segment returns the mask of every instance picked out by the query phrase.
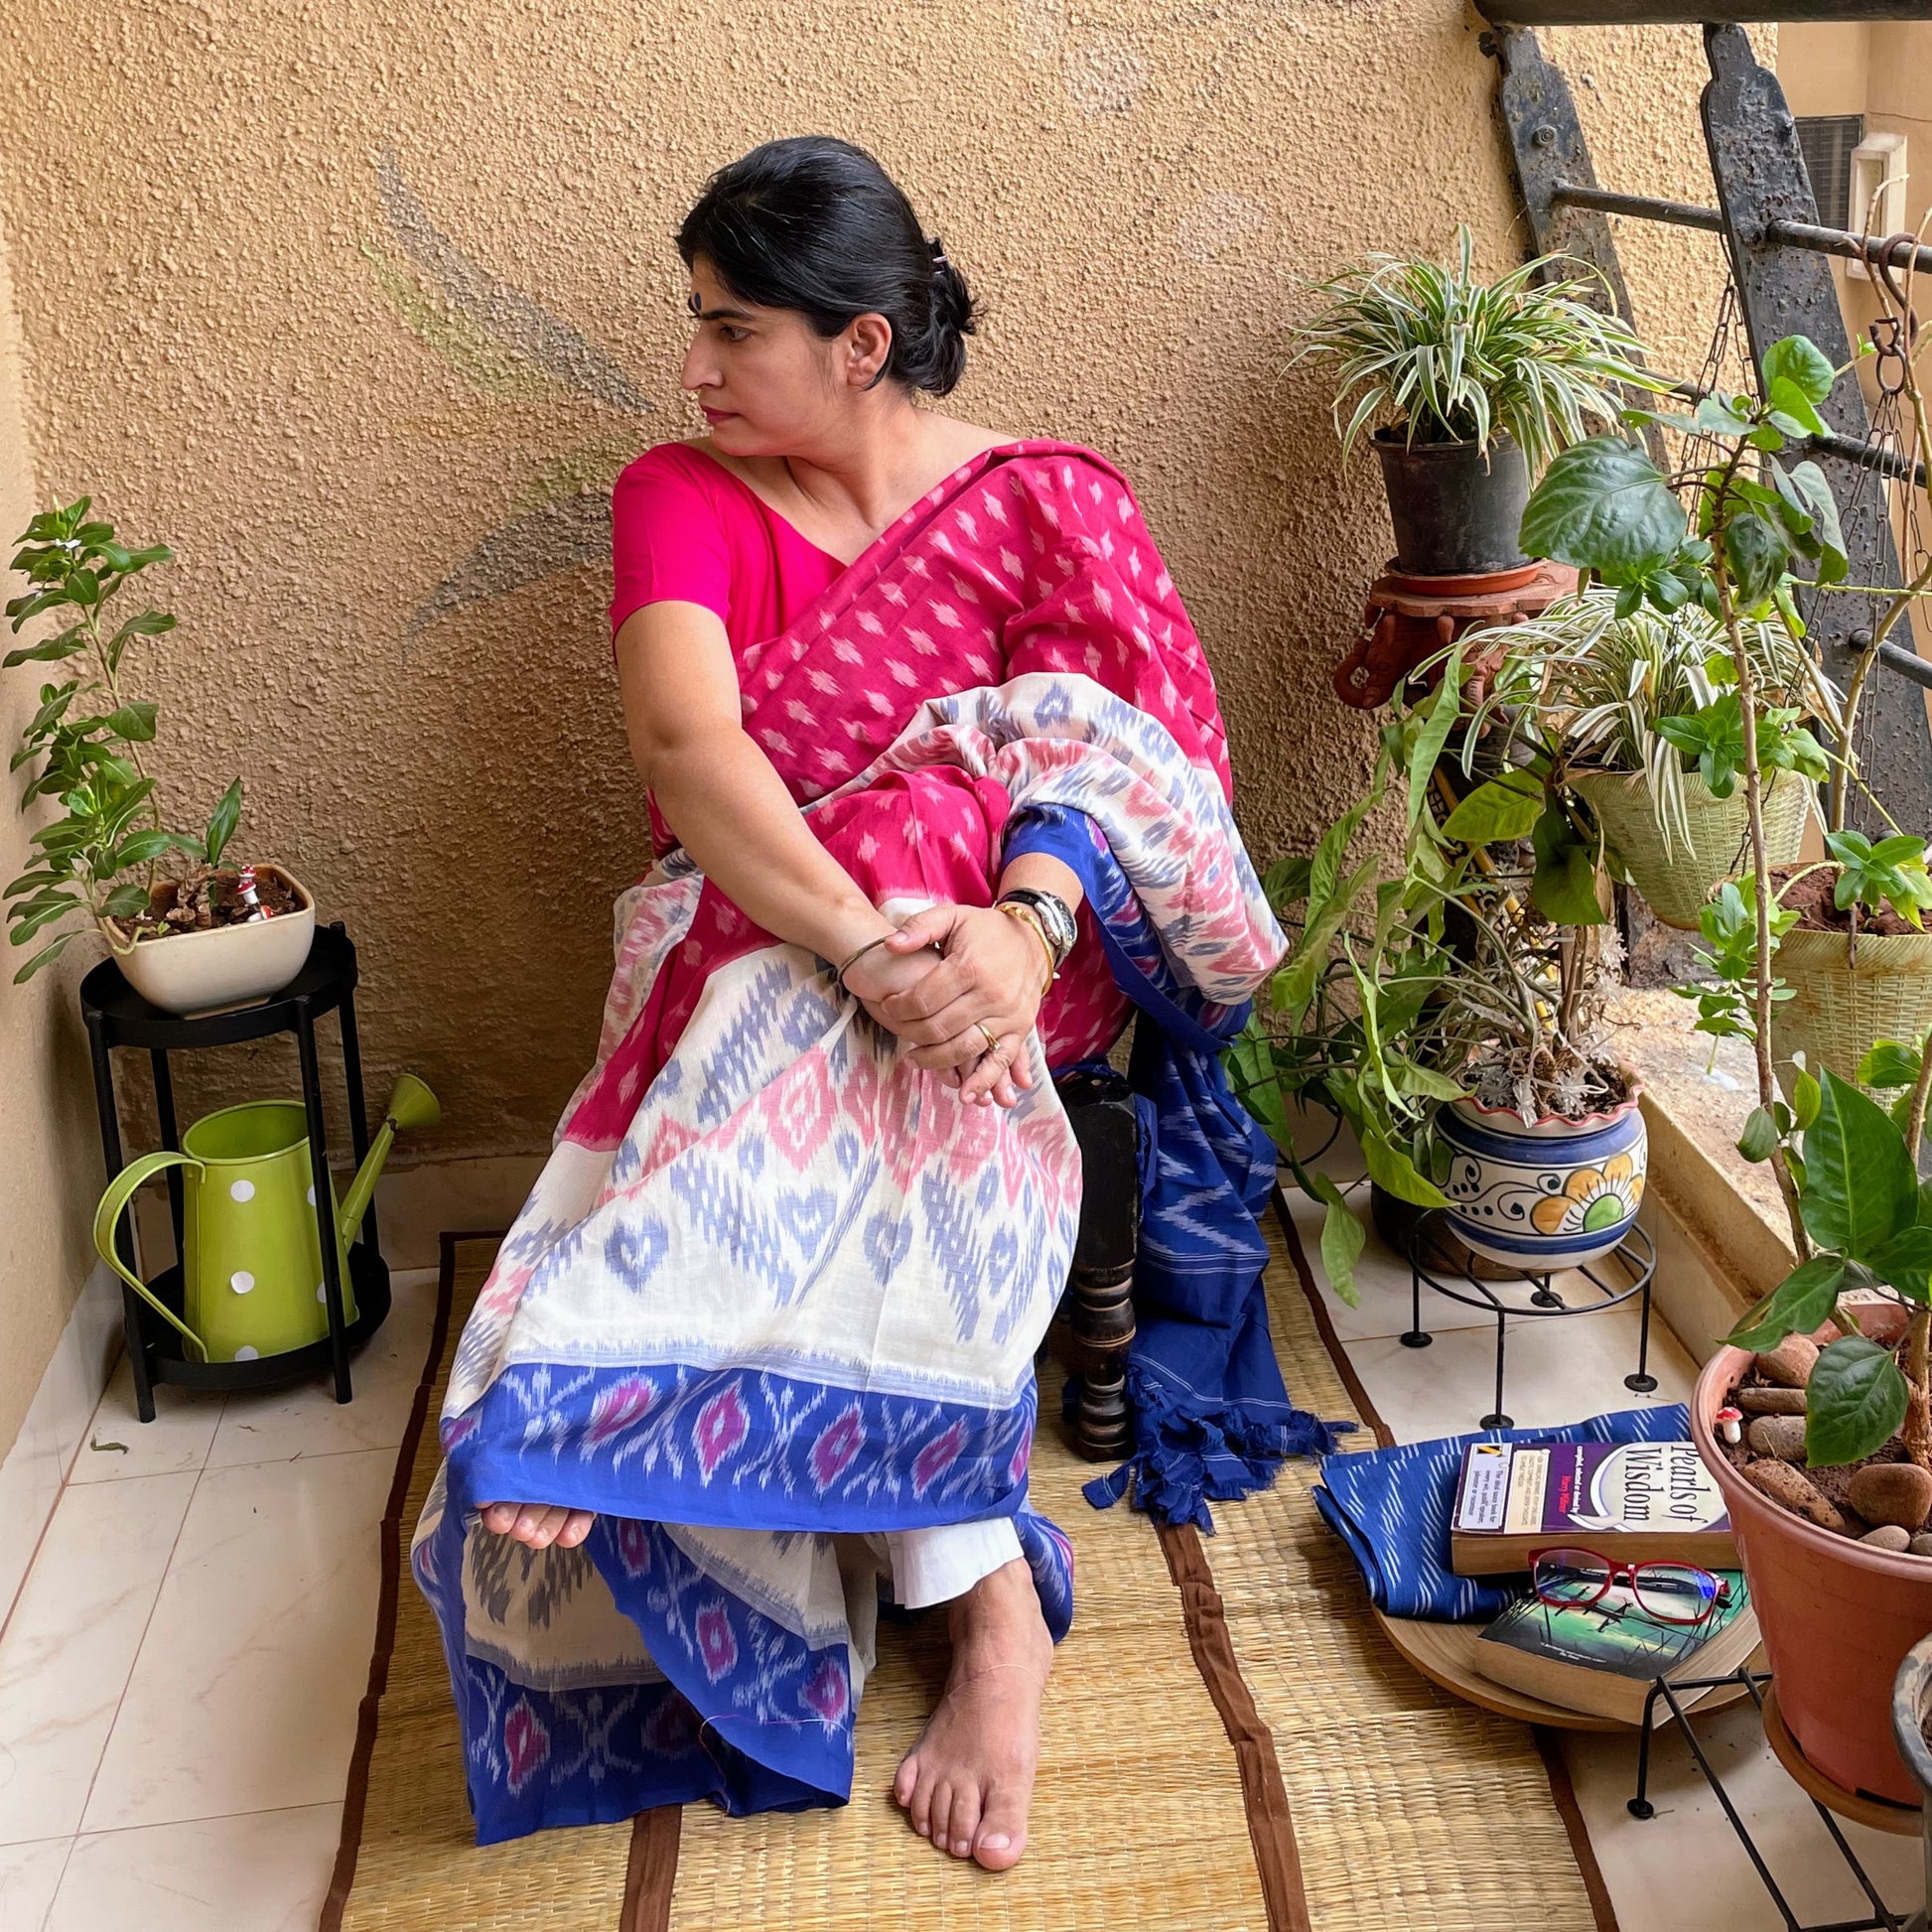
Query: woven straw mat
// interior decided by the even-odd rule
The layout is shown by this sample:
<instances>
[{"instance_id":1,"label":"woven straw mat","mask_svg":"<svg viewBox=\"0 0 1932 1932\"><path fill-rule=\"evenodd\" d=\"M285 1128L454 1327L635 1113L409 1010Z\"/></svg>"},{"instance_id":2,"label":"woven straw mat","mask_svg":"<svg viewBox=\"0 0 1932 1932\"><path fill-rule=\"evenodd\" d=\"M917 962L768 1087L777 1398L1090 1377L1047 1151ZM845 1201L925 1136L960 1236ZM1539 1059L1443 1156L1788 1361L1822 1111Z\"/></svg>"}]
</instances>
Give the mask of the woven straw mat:
<instances>
[{"instance_id":1,"label":"woven straw mat","mask_svg":"<svg viewBox=\"0 0 1932 1932\"><path fill-rule=\"evenodd\" d=\"M1222 1533L1204 1543L1246 1683L1274 1735L1294 1822L1247 1815L1275 1774L1265 1736L1237 1752L1195 1660L1169 1560L1191 1532L1170 1533L1168 1557L1145 1515L1090 1509L1078 1488L1093 1473L1046 1421L1034 1447L1033 1495L1076 1545L1076 1615L1048 1686L1029 1853L1016 1871L995 1875L943 1857L910 1832L889 1796L890 1779L944 1681L944 1629L935 1617L881 1621L879 1666L864 1690L853 1802L843 1809L730 1820L703 1803L683 1808L675 1844L670 1932L768 1927L794 1932L1081 1932L1117 1924L1134 1932L1484 1931L1520 1921L1550 1932L1592 1932L1586 1892L1530 1732L1439 1694L1378 1640L1354 1569L1314 1515L1311 1467L1291 1463L1274 1490L1217 1511ZM666 1918L639 1905L640 1872L664 1848L633 1856L630 1824L548 1832L486 1849L473 1845L457 1729L434 1620L404 1568L397 1599L394 1651L376 1715L359 1848L338 1869L341 1932L653 1932ZM1296 1400L1327 1418L1352 1417L1279 1233L1271 1224L1270 1313ZM437 1462L434 1415L463 1318L488 1269L494 1238L455 1240L452 1313L400 1522L404 1545ZM1040 1416L1057 1418L1060 1372L1041 1366Z\"/></svg>"}]
</instances>

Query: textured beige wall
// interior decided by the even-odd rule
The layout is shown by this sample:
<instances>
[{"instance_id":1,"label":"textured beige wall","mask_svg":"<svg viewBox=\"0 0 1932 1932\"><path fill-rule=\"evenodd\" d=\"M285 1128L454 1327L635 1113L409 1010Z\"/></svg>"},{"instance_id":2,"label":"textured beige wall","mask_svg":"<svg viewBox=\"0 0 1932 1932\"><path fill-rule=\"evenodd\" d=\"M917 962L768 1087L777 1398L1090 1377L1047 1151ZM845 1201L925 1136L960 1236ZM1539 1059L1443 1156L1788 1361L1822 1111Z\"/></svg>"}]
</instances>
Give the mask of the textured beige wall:
<instances>
[{"instance_id":1,"label":"textured beige wall","mask_svg":"<svg viewBox=\"0 0 1932 1932\"><path fill-rule=\"evenodd\" d=\"M1865 22L1832 23L1793 23L1779 30L1778 70L1792 112L1805 116L1864 113L1868 105L1868 77L1872 69L1874 36L1890 32L1890 24Z\"/></svg>"},{"instance_id":2,"label":"textured beige wall","mask_svg":"<svg viewBox=\"0 0 1932 1932\"><path fill-rule=\"evenodd\" d=\"M12 960L0 980L0 1457L10 1449L91 1261L88 1222L103 1179L85 1039L72 990L87 960L67 957L20 989L11 986ZM10 292L6 223L0 223L0 541L19 534L32 512L35 471L25 420L20 345ZM0 741L10 749L39 700L28 673L0 675ZM9 809L0 817L0 876L11 880L30 866L29 832L47 815L44 806L31 822Z\"/></svg>"},{"instance_id":3,"label":"textured beige wall","mask_svg":"<svg viewBox=\"0 0 1932 1932\"><path fill-rule=\"evenodd\" d=\"M787 0L637 8L481 0L474 6L210 0L114 9L51 0L0 20L9 85L0 194L28 239L15 273L45 483L95 489L134 537L173 542L182 561L157 579L183 621L135 681L164 702L160 764L185 820L238 770L250 785L243 845L291 863L361 945L371 1087L406 1063L445 1097L442 1152L537 1148L592 1050L609 955L609 900L646 862L645 819L620 732L605 630L604 486L635 450L698 427L677 390L683 278L668 235L709 169L772 134L827 129L869 144L899 175L988 307L958 407L997 426L1090 442L1127 469L1209 646L1231 719L1246 832L1264 856L1325 822L1366 772L1371 732L1327 687L1390 539L1370 457L1339 464L1316 376L1279 374L1304 281L1372 246L1441 250L1465 216L1495 269L1520 252L1476 18L1452 0ZM1669 194L1708 194L1695 106L1705 69L1695 29L1558 35L1607 181ZM1643 233L1629 242L1635 300L1670 359L1695 366L1715 292L1707 238ZM215 1078L184 1083L189 1108L270 1077L241 1053Z\"/></svg>"}]
</instances>

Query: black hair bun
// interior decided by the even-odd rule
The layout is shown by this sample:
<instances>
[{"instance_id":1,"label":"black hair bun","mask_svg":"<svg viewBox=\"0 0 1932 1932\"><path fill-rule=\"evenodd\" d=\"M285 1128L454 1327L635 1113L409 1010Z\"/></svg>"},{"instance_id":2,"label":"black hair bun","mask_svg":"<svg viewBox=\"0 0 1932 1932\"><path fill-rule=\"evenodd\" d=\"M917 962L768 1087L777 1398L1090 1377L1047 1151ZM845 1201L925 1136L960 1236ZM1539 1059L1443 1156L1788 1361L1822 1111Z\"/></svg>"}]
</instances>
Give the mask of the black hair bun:
<instances>
[{"instance_id":1,"label":"black hair bun","mask_svg":"<svg viewBox=\"0 0 1932 1932\"><path fill-rule=\"evenodd\" d=\"M917 385L941 396L951 390L962 377L965 359L965 336L976 332L976 307L964 278L945 253L938 239L934 236L930 334L933 351L928 379Z\"/></svg>"}]
</instances>

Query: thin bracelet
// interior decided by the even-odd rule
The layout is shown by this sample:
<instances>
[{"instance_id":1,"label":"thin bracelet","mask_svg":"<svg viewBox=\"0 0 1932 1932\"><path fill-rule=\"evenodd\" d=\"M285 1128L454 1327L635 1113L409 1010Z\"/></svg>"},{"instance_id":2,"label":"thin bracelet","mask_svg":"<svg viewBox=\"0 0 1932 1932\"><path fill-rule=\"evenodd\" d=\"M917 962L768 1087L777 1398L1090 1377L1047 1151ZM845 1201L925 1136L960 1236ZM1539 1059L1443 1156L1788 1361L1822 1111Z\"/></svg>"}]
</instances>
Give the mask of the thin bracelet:
<instances>
[{"instance_id":1,"label":"thin bracelet","mask_svg":"<svg viewBox=\"0 0 1932 1932\"><path fill-rule=\"evenodd\" d=\"M870 951L887 943L889 939L897 936L897 928L895 931L881 936L857 949L836 971L835 979L842 992L850 992L845 983L845 975L849 968ZM943 958L943 949L935 942L929 942L919 950L937 953Z\"/></svg>"},{"instance_id":2,"label":"thin bracelet","mask_svg":"<svg viewBox=\"0 0 1932 1932\"><path fill-rule=\"evenodd\" d=\"M1037 914L1031 905L1016 900L1001 900L993 908L1025 925L1040 944L1046 955L1049 970L1040 990L1042 1000L1058 976L1058 961Z\"/></svg>"},{"instance_id":3,"label":"thin bracelet","mask_svg":"<svg viewBox=\"0 0 1932 1932\"><path fill-rule=\"evenodd\" d=\"M888 940L896 935L897 929L868 942L856 950L836 969L835 978L842 992L846 991L845 976L850 967L871 951L886 944Z\"/></svg>"}]
</instances>

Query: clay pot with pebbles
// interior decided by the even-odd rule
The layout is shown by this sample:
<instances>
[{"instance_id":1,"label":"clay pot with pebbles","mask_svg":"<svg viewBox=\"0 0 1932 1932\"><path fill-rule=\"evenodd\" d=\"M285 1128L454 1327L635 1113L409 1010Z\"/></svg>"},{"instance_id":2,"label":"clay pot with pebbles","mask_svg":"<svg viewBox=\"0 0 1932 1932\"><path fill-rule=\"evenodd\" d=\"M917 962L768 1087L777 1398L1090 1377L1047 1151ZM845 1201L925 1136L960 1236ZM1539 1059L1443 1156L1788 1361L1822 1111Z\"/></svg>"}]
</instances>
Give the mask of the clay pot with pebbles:
<instances>
[{"instance_id":1,"label":"clay pot with pebbles","mask_svg":"<svg viewBox=\"0 0 1932 1932\"><path fill-rule=\"evenodd\" d=\"M1779 1709L1808 1760L1836 1784L1901 1804L1918 1803L1918 1786L1900 1757L1891 1731L1891 1688L1902 1659L1932 1626L1932 1475L1906 1459L1898 1436L1854 1464L1814 1469L1803 1462L1805 1413L1789 1399L1803 1391L1820 1349L1839 1332L1829 1325L1759 1355L1738 1347L1720 1348L1700 1377L1691 1411L1693 1438L1723 1490L1777 1689ZM1874 1339L1898 1342L1905 1326L1902 1310L1880 1304L1861 1311L1861 1326ZM1741 1411L1740 1442L1727 1443L1716 1422L1722 1409Z\"/></svg>"}]
</instances>

